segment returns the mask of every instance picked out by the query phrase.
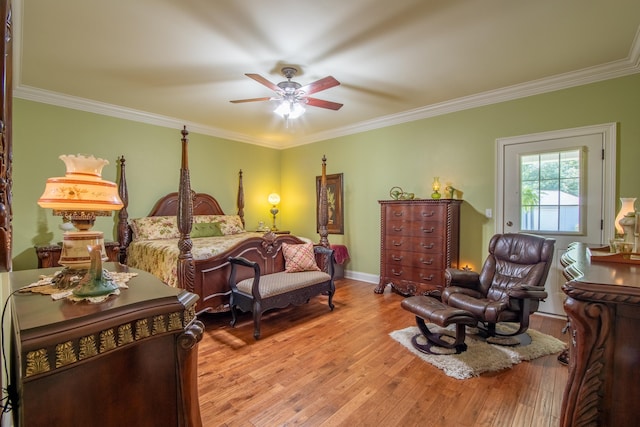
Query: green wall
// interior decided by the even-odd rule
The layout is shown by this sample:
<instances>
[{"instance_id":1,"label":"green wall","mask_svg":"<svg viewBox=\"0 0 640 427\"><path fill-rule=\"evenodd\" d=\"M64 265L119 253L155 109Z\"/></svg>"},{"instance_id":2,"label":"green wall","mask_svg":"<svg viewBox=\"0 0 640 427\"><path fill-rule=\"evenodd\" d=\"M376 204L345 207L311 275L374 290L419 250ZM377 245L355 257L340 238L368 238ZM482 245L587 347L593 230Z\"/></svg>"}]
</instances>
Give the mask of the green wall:
<instances>
[{"instance_id":1,"label":"green wall","mask_svg":"<svg viewBox=\"0 0 640 427\"><path fill-rule=\"evenodd\" d=\"M640 157L640 73L632 76L463 111L284 150L282 160L282 196L313 194L313 175L319 173L322 155L327 155L327 173L344 173L345 199L345 236L329 236L331 243L345 243L352 257L347 270L379 274L380 217L378 199L388 199L390 187L398 186L421 197L430 197L433 176L439 176L442 184L449 182L464 192L461 219L461 264L479 267L485 255L489 239L494 232L495 223L484 216L485 209L494 207L496 144L497 138L614 122L618 122L618 194L625 196L640 196L640 171L636 164ZM307 217L292 218L291 228L310 235L312 229ZM300 205L306 209L312 206L312 200L305 196Z\"/></svg>"},{"instance_id":2,"label":"green wall","mask_svg":"<svg viewBox=\"0 0 640 427\"><path fill-rule=\"evenodd\" d=\"M479 266L486 252L486 247L496 225L483 215L487 208L494 209L496 138L613 122L618 122L618 186L620 196L640 196L640 173L635 163L640 159L640 74L444 115L279 151L197 134L190 135L189 151L192 187L197 191L213 193L226 211L234 211L238 169L244 169L247 228L254 228L259 220L271 223L266 195L279 190L282 199L277 226L317 241L315 205L315 177L320 174L322 155L327 156L327 174L344 173L345 235L329 235L330 243L346 244L352 257L346 269L374 277L379 274L380 214L378 200L389 198L389 188L398 186L421 197L430 197L433 176L439 176L443 184L450 183L463 192L461 239L461 263ZM14 269L33 268L36 262L33 244L61 241L60 220L36 205L47 177L64 175L64 164L56 157L61 154L88 153L112 161L103 172L103 179L115 179L115 162L121 153L126 156L131 217L144 216L159 196L178 187L180 129L170 129L16 99L14 103L14 159L13 184ZM100 218L96 227L110 233L113 219Z\"/></svg>"},{"instance_id":3,"label":"green wall","mask_svg":"<svg viewBox=\"0 0 640 427\"><path fill-rule=\"evenodd\" d=\"M89 154L109 160L110 164L103 169L103 179L115 181L117 177L117 161L120 155L125 155L129 198L129 218L146 216L158 198L167 193L178 190L181 147L181 128L173 129L145 124L18 99L14 99L13 144L13 270L32 268L38 266L34 246L62 241L61 218L38 206L37 202L49 177L65 176L65 164L57 157L62 154ZM239 170L242 169L245 192L245 217L248 227L255 227L259 221L269 221L269 206L266 199L270 192L280 188L280 151L248 144L195 134L189 134L189 161L191 184L194 191L215 194L225 212L235 212ZM105 232L105 240L115 240L114 229L116 216L96 219L95 229Z\"/></svg>"}]
</instances>

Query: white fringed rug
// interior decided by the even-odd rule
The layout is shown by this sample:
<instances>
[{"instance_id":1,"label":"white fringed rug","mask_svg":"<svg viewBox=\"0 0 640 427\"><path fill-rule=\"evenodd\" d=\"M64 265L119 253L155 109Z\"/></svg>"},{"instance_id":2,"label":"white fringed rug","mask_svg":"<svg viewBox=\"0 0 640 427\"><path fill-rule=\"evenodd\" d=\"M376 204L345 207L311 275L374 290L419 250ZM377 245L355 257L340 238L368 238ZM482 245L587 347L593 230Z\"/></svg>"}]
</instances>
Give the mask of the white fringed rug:
<instances>
[{"instance_id":1,"label":"white fringed rug","mask_svg":"<svg viewBox=\"0 0 640 427\"><path fill-rule=\"evenodd\" d=\"M560 352L566 348L566 344L556 338L531 329L526 332L531 338L531 343L527 345L510 347L490 344L478 339L474 339L471 328L467 328L467 335L465 341L468 347L466 351L459 354L450 354L434 355L421 352L413 347L411 340L417 333L421 335L418 339L419 344L426 341L416 325L404 329L391 332L390 336L420 358L442 370L448 376L459 379L465 379L477 376L484 372L497 371L508 368L523 361L531 360L543 356ZM428 324L429 329L435 333L443 333L454 334L453 330L441 328L432 324ZM444 353L450 350L443 349Z\"/></svg>"}]
</instances>

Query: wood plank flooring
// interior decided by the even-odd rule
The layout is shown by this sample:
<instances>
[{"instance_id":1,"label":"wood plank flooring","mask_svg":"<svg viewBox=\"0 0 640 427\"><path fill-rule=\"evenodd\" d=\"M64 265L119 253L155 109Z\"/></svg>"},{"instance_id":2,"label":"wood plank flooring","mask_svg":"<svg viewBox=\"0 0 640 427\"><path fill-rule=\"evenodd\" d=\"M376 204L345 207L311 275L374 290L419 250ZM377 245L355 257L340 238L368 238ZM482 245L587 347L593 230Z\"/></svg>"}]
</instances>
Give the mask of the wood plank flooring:
<instances>
[{"instance_id":1,"label":"wood plank flooring","mask_svg":"<svg viewBox=\"0 0 640 427\"><path fill-rule=\"evenodd\" d=\"M202 315L201 319L207 327L199 347L199 395L203 425L208 426L465 426L557 426L568 369L557 362L557 354L521 363L510 369L465 380L454 379L415 356L391 338L389 332L416 324L413 315L399 306L403 297L386 289L383 295L373 293L375 285L348 279L336 281L335 311L329 311L326 296L314 297L308 304L267 313L262 320L262 339L254 341L251 314L243 314L234 329L229 326L230 314ZM566 341L569 337L561 332L565 321L535 314L531 322L532 328Z\"/></svg>"}]
</instances>

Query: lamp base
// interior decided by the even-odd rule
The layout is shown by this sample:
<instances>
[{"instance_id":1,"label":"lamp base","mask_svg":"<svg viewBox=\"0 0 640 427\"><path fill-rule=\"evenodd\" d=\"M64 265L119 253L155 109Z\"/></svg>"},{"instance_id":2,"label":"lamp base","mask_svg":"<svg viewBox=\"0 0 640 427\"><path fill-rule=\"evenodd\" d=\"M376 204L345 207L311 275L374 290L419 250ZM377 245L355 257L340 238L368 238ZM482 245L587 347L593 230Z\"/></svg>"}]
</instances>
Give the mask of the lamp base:
<instances>
[{"instance_id":1,"label":"lamp base","mask_svg":"<svg viewBox=\"0 0 640 427\"><path fill-rule=\"evenodd\" d=\"M76 287L87 273L89 269L73 269L69 267L66 267L52 278L52 283L57 289L64 290L70 289Z\"/></svg>"},{"instance_id":2,"label":"lamp base","mask_svg":"<svg viewBox=\"0 0 640 427\"><path fill-rule=\"evenodd\" d=\"M108 295L118 289L118 285L113 282L107 271L101 270L99 274L92 274L95 272L89 271L79 284L73 291L73 295L80 297L94 297Z\"/></svg>"},{"instance_id":3,"label":"lamp base","mask_svg":"<svg viewBox=\"0 0 640 427\"><path fill-rule=\"evenodd\" d=\"M94 297L106 295L112 293L118 289L118 285L113 282L109 273L102 268L102 262L101 249L100 245L95 245L90 252L91 264L89 270L79 283L77 287L73 290L73 294L78 297Z\"/></svg>"}]
</instances>

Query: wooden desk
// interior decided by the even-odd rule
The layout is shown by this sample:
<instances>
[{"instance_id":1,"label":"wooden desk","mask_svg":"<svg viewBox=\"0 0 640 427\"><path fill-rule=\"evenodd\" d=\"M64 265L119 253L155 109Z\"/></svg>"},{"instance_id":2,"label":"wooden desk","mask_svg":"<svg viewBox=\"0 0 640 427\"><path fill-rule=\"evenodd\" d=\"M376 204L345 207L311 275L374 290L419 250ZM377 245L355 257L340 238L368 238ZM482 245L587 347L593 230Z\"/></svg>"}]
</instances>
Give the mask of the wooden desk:
<instances>
[{"instance_id":1,"label":"wooden desk","mask_svg":"<svg viewBox=\"0 0 640 427\"><path fill-rule=\"evenodd\" d=\"M640 400L640 314L640 265L591 261L586 245L574 243L560 260L565 267L564 274L569 281L562 287L567 296L564 307L569 317L571 337L568 380L564 393L560 426L566 427L582 425L589 426L634 426L638 424L638 404Z\"/></svg>"},{"instance_id":2,"label":"wooden desk","mask_svg":"<svg viewBox=\"0 0 640 427\"><path fill-rule=\"evenodd\" d=\"M73 303L66 300L53 301L50 296L30 293L16 293L11 297L14 334L12 380L17 386L20 399L14 423L21 426L125 426L201 426L197 387L197 343L201 339L204 326L195 316L196 295L183 290L169 287L148 273L139 270L129 269L139 274L128 282L129 288L99 304ZM57 268L12 272L9 276L13 291L34 282L40 274L52 274ZM104 266L109 272L125 267L110 262Z\"/></svg>"}]
</instances>

